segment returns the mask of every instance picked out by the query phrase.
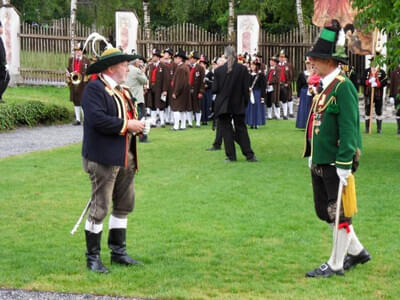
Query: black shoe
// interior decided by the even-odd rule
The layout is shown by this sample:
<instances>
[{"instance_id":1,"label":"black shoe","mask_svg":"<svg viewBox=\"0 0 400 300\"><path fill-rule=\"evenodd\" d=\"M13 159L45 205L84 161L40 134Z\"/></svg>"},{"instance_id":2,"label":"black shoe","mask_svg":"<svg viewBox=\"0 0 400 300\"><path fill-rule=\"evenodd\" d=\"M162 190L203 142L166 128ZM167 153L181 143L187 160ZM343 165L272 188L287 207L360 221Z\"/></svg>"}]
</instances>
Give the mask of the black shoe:
<instances>
[{"instance_id":1,"label":"black shoe","mask_svg":"<svg viewBox=\"0 0 400 300\"><path fill-rule=\"evenodd\" d=\"M109 230L108 246L111 250L111 263L115 263L123 265L142 265L142 263L133 259L127 254L126 249L126 229L120 228L114 228Z\"/></svg>"},{"instance_id":2,"label":"black shoe","mask_svg":"<svg viewBox=\"0 0 400 300\"><path fill-rule=\"evenodd\" d=\"M161 128L165 128L166 126L164 123L162 126L161 124Z\"/></svg>"},{"instance_id":3,"label":"black shoe","mask_svg":"<svg viewBox=\"0 0 400 300\"><path fill-rule=\"evenodd\" d=\"M81 122L77 120L75 120L75 122L71 125L77 126L81 125Z\"/></svg>"},{"instance_id":4,"label":"black shoe","mask_svg":"<svg viewBox=\"0 0 400 300\"><path fill-rule=\"evenodd\" d=\"M105 268L101 261L100 256L101 246L100 248L101 242L101 236L102 232L96 234L85 230L86 243L87 249L86 255L87 259L87 265L88 269L94 272L101 273L108 273L108 272L107 268Z\"/></svg>"},{"instance_id":5,"label":"black shoe","mask_svg":"<svg viewBox=\"0 0 400 300\"><path fill-rule=\"evenodd\" d=\"M254 126L250 126L250 129L254 129Z\"/></svg>"},{"instance_id":6,"label":"black shoe","mask_svg":"<svg viewBox=\"0 0 400 300\"><path fill-rule=\"evenodd\" d=\"M87 253L87 266L89 270L94 272L101 273L106 273L110 272L108 270L102 263L99 255L88 255Z\"/></svg>"},{"instance_id":7,"label":"black shoe","mask_svg":"<svg viewBox=\"0 0 400 300\"><path fill-rule=\"evenodd\" d=\"M227 158L223 161L226 163L229 163L236 162L236 159L233 159Z\"/></svg>"},{"instance_id":8,"label":"black shoe","mask_svg":"<svg viewBox=\"0 0 400 300\"><path fill-rule=\"evenodd\" d=\"M211 147L206 149L206 151L216 151L221 150L221 147L217 147L213 146Z\"/></svg>"},{"instance_id":9,"label":"black shoe","mask_svg":"<svg viewBox=\"0 0 400 300\"><path fill-rule=\"evenodd\" d=\"M340 269L336 271L332 270L328 264L326 262L319 267L312 271L306 273L305 277L326 277L324 278L330 277L334 275L344 276L344 270L342 269Z\"/></svg>"},{"instance_id":10,"label":"black shoe","mask_svg":"<svg viewBox=\"0 0 400 300\"><path fill-rule=\"evenodd\" d=\"M366 249L364 249L357 255L355 255L347 254L344 260L344 270L348 270L354 267L358 264L363 264L371 260L371 256Z\"/></svg>"},{"instance_id":11,"label":"black shoe","mask_svg":"<svg viewBox=\"0 0 400 300\"><path fill-rule=\"evenodd\" d=\"M186 127L193 128L193 125L189 125Z\"/></svg>"},{"instance_id":12,"label":"black shoe","mask_svg":"<svg viewBox=\"0 0 400 300\"><path fill-rule=\"evenodd\" d=\"M172 131L178 131L180 129L176 129L172 127L172 128L169 129Z\"/></svg>"},{"instance_id":13,"label":"black shoe","mask_svg":"<svg viewBox=\"0 0 400 300\"><path fill-rule=\"evenodd\" d=\"M209 124L206 122L203 122L200 124L205 126Z\"/></svg>"},{"instance_id":14,"label":"black shoe","mask_svg":"<svg viewBox=\"0 0 400 300\"><path fill-rule=\"evenodd\" d=\"M287 116L283 116L283 120L288 120L288 117Z\"/></svg>"},{"instance_id":15,"label":"black shoe","mask_svg":"<svg viewBox=\"0 0 400 300\"><path fill-rule=\"evenodd\" d=\"M258 159L254 156L252 157L247 159L248 162L258 162Z\"/></svg>"},{"instance_id":16,"label":"black shoe","mask_svg":"<svg viewBox=\"0 0 400 300\"><path fill-rule=\"evenodd\" d=\"M289 114L290 119L291 118L294 118L294 114Z\"/></svg>"},{"instance_id":17,"label":"black shoe","mask_svg":"<svg viewBox=\"0 0 400 300\"><path fill-rule=\"evenodd\" d=\"M151 124L151 128L155 128L156 126L157 125Z\"/></svg>"},{"instance_id":18,"label":"black shoe","mask_svg":"<svg viewBox=\"0 0 400 300\"><path fill-rule=\"evenodd\" d=\"M195 128L200 128L200 125L196 125Z\"/></svg>"},{"instance_id":19,"label":"black shoe","mask_svg":"<svg viewBox=\"0 0 400 300\"><path fill-rule=\"evenodd\" d=\"M141 262L133 259L126 253L123 255L115 254L111 254L111 264L115 263L127 266L140 265L145 265Z\"/></svg>"}]
</instances>

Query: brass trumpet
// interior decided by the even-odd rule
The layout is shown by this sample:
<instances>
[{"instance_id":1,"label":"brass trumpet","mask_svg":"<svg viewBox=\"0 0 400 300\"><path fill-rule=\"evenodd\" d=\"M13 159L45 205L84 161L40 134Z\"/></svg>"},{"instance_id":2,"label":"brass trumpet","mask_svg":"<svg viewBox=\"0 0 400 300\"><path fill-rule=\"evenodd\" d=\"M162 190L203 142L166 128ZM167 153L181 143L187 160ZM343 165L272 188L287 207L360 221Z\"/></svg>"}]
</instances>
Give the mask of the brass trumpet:
<instances>
[{"instance_id":1,"label":"brass trumpet","mask_svg":"<svg viewBox=\"0 0 400 300\"><path fill-rule=\"evenodd\" d=\"M68 85L79 85L81 83L82 79L82 75L78 72L74 71L75 72L67 72L71 75L70 76L69 78L68 76L66 81Z\"/></svg>"}]
</instances>

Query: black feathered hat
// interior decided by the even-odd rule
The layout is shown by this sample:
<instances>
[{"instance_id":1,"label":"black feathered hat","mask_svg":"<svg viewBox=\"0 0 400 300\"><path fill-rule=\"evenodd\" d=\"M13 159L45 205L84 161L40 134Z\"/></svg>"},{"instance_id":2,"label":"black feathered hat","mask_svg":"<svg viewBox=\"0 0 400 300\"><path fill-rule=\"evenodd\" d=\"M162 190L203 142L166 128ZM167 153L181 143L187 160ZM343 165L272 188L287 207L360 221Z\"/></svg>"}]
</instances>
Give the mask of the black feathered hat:
<instances>
[{"instance_id":1,"label":"black feathered hat","mask_svg":"<svg viewBox=\"0 0 400 300\"><path fill-rule=\"evenodd\" d=\"M116 48L110 48L106 50L105 50L100 57L98 57L97 61L89 66L87 71L86 74L92 74L99 73L105 70L109 67L125 61L130 61L141 57L138 55L134 54L132 55L123 53L123 52Z\"/></svg>"},{"instance_id":2,"label":"black feathered hat","mask_svg":"<svg viewBox=\"0 0 400 300\"><path fill-rule=\"evenodd\" d=\"M319 37L315 44L313 46L310 52L308 52L305 56L326 59L330 58L342 63L347 64L347 58L345 46L345 38L344 31L340 27L340 23L336 20L332 20L332 25L323 28Z\"/></svg>"},{"instance_id":3,"label":"black feathered hat","mask_svg":"<svg viewBox=\"0 0 400 300\"><path fill-rule=\"evenodd\" d=\"M175 53L174 57L180 57L185 60L187 59L186 52L184 50L180 49Z\"/></svg>"}]
</instances>

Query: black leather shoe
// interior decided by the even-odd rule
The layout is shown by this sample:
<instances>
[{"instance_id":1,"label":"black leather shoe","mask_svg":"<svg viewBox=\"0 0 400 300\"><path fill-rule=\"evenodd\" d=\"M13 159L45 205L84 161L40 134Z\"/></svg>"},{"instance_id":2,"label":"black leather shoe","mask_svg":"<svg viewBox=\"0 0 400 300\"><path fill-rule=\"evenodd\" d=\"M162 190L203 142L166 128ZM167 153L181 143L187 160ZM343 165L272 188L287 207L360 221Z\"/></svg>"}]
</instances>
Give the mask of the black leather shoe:
<instances>
[{"instance_id":1,"label":"black leather shoe","mask_svg":"<svg viewBox=\"0 0 400 300\"><path fill-rule=\"evenodd\" d=\"M344 260L344 270L348 270L354 267L358 264L363 264L371 260L371 256L365 248L357 255L355 255L347 254Z\"/></svg>"},{"instance_id":2,"label":"black leather shoe","mask_svg":"<svg viewBox=\"0 0 400 300\"><path fill-rule=\"evenodd\" d=\"M283 116L283 120L288 120L288 117L287 116Z\"/></svg>"},{"instance_id":3,"label":"black leather shoe","mask_svg":"<svg viewBox=\"0 0 400 300\"><path fill-rule=\"evenodd\" d=\"M77 120L71 125L77 126L81 125L81 122Z\"/></svg>"},{"instance_id":4,"label":"black leather shoe","mask_svg":"<svg viewBox=\"0 0 400 300\"><path fill-rule=\"evenodd\" d=\"M213 146L211 147L206 149L206 151L216 151L221 150L220 146L219 148Z\"/></svg>"},{"instance_id":5,"label":"black leather shoe","mask_svg":"<svg viewBox=\"0 0 400 300\"><path fill-rule=\"evenodd\" d=\"M248 162L258 162L258 159L254 156L252 157L247 159Z\"/></svg>"},{"instance_id":6,"label":"black leather shoe","mask_svg":"<svg viewBox=\"0 0 400 300\"><path fill-rule=\"evenodd\" d=\"M101 273L106 273L110 272L108 270L102 263L99 255L87 255L87 265L88 269L94 272Z\"/></svg>"},{"instance_id":7,"label":"black leather shoe","mask_svg":"<svg viewBox=\"0 0 400 300\"><path fill-rule=\"evenodd\" d=\"M135 265L143 265L143 263L139 261L137 261L133 259L127 254L121 255L111 254L111 264L115 263L128 266Z\"/></svg>"},{"instance_id":8,"label":"black leather shoe","mask_svg":"<svg viewBox=\"0 0 400 300\"><path fill-rule=\"evenodd\" d=\"M291 118L294 118L294 114L289 114L290 119Z\"/></svg>"},{"instance_id":9,"label":"black leather shoe","mask_svg":"<svg viewBox=\"0 0 400 300\"><path fill-rule=\"evenodd\" d=\"M344 276L344 270L342 269L340 269L336 271L332 270L328 264L326 262L319 267L312 271L307 272L305 275L307 277L326 277L324 278L330 277L334 275Z\"/></svg>"}]
</instances>

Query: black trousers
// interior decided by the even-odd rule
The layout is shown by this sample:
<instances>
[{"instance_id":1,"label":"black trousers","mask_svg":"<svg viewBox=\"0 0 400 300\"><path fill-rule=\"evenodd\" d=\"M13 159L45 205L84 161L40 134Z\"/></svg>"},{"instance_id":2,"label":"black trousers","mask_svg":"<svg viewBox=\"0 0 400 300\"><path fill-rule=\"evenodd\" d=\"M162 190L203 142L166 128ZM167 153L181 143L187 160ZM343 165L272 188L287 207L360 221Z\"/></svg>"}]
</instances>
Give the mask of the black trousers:
<instances>
[{"instance_id":1,"label":"black trousers","mask_svg":"<svg viewBox=\"0 0 400 300\"><path fill-rule=\"evenodd\" d=\"M222 135L221 128L218 123L219 123L217 118L215 121L214 119L216 130L216 134L215 139L213 145L216 148L221 148L223 139Z\"/></svg>"},{"instance_id":2,"label":"black trousers","mask_svg":"<svg viewBox=\"0 0 400 300\"><path fill-rule=\"evenodd\" d=\"M0 72L0 99L2 99L2 96L8 86L10 79L10 77L8 71L5 70Z\"/></svg>"},{"instance_id":3,"label":"black trousers","mask_svg":"<svg viewBox=\"0 0 400 300\"><path fill-rule=\"evenodd\" d=\"M218 117L218 125L221 129L222 136L224 141L225 151L227 158L232 160L236 160L236 153L235 146L234 142L236 141L239 145L241 149L243 155L248 159L254 158L254 153L251 148L250 141L247 129L245 122L245 115L239 115L223 114ZM232 119L234 124L234 129L232 123Z\"/></svg>"},{"instance_id":4,"label":"black trousers","mask_svg":"<svg viewBox=\"0 0 400 300\"><path fill-rule=\"evenodd\" d=\"M382 98L375 98L374 101L374 107L376 116L381 116L382 114L382 109L383 103ZM370 112L371 106L370 99L366 99L365 104L365 113L366 117L368 117L370 116Z\"/></svg>"},{"instance_id":5,"label":"black trousers","mask_svg":"<svg viewBox=\"0 0 400 300\"><path fill-rule=\"evenodd\" d=\"M280 84L280 101L283 103L288 103L286 102L290 101L289 96L289 88L291 87L287 86L283 85L285 84Z\"/></svg>"},{"instance_id":6,"label":"black trousers","mask_svg":"<svg viewBox=\"0 0 400 300\"><path fill-rule=\"evenodd\" d=\"M336 214L336 209L337 199L339 184L339 178L336 172L336 167L331 165L312 165L311 170L311 174L314 198L314 202L315 210L317 215L320 219L329 223L334 223ZM339 220L339 223L347 222L347 223L351 224L351 218L344 217L343 205L341 205Z\"/></svg>"}]
</instances>

